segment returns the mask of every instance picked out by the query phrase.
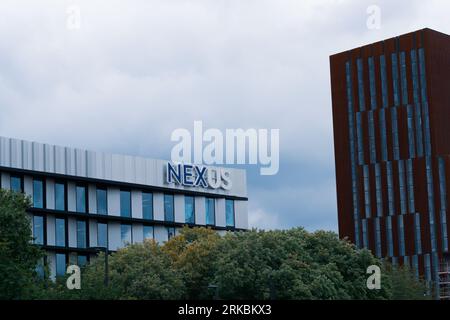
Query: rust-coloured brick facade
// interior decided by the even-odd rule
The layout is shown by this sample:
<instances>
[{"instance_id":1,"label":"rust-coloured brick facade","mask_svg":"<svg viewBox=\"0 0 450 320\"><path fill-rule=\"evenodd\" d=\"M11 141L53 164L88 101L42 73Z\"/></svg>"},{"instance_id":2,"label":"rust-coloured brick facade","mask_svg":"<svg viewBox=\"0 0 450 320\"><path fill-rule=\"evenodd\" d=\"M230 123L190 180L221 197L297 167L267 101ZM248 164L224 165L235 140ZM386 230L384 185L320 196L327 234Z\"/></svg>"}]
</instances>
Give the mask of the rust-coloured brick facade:
<instances>
[{"instance_id":1,"label":"rust-coloured brick facade","mask_svg":"<svg viewBox=\"0 0 450 320\"><path fill-rule=\"evenodd\" d=\"M360 247L367 247L377 256L391 258L394 263L408 264L429 280L436 280L440 262L447 255L449 248L448 236L450 215L447 211L450 188L450 36L428 29L418 31L330 56L338 212L340 237L346 237Z\"/></svg>"}]
</instances>

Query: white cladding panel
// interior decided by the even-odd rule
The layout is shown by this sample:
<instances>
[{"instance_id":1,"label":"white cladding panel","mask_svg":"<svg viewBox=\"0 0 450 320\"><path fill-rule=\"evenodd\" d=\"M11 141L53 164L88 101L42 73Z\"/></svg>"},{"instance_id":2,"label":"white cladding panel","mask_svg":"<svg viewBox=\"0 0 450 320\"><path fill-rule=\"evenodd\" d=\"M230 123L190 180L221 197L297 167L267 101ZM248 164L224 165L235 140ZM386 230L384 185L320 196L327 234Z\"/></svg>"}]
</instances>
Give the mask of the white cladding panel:
<instances>
[{"instance_id":1,"label":"white cladding panel","mask_svg":"<svg viewBox=\"0 0 450 320\"><path fill-rule=\"evenodd\" d=\"M75 218L69 218L68 221L68 231L69 247L77 247L77 222Z\"/></svg>"},{"instance_id":2,"label":"white cladding panel","mask_svg":"<svg viewBox=\"0 0 450 320\"><path fill-rule=\"evenodd\" d=\"M55 209L55 191L54 193L55 187L55 183L54 179L48 178L45 183L46 187L46 207L49 209Z\"/></svg>"},{"instance_id":3,"label":"white cladding panel","mask_svg":"<svg viewBox=\"0 0 450 320\"><path fill-rule=\"evenodd\" d=\"M199 225L204 225L206 224L206 220L205 201L205 197L195 197L195 223Z\"/></svg>"},{"instance_id":4,"label":"white cladding panel","mask_svg":"<svg viewBox=\"0 0 450 320\"><path fill-rule=\"evenodd\" d=\"M154 208L153 206L154 213L154 220L164 221L164 195L161 193L155 193L157 192L153 193L153 202Z\"/></svg>"},{"instance_id":5,"label":"white cladding panel","mask_svg":"<svg viewBox=\"0 0 450 320\"><path fill-rule=\"evenodd\" d=\"M108 213L108 215L119 216L120 216L120 189L118 188L112 187L108 187L107 190Z\"/></svg>"},{"instance_id":6,"label":"white cladding panel","mask_svg":"<svg viewBox=\"0 0 450 320\"><path fill-rule=\"evenodd\" d=\"M55 244L55 217L52 215L47 215L47 219L46 217L47 223L47 245L54 246Z\"/></svg>"},{"instance_id":7,"label":"white cladding panel","mask_svg":"<svg viewBox=\"0 0 450 320\"><path fill-rule=\"evenodd\" d=\"M133 218L141 218L143 217L142 210L142 192L137 190L132 190L131 195L132 215Z\"/></svg>"},{"instance_id":8,"label":"white cladding panel","mask_svg":"<svg viewBox=\"0 0 450 320\"><path fill-rule=\"evenodd\" d=\"M216 226L223 227L227 226L226 225L225 210L225 199L221 198L219 198L215 200L215 210Z\"/></svg>"},{"instance_id":9,"label":"white cladding panel","mask_svg":"<svg viewBox=\"0 0 450 320\"><path fill-rule=\"evenodd\" d=\"M1 188L4 189L10 189L10 175L8 173L2 172L1 175Z\"/></svg>"},{"instance_id":10,"label":"white cladding panel","mask_svg":"<svg viewBox=\"0 0 450 320\"><path fill-rule=\"evenodd\" d=\"M120 223L113 222L109 222L108 225L108 231L109 249L112 250L116 250L120 248L121 246L121 236Z\"/></svg>"},{"instance_id":11,"label":"white cladding panel","mask_svg":"<svg viewBox=\"0 0 450 320\"><path fill-rule=\"evenodd\" d=\"M174 206L175 222L184 223L185 221L185 204L184 195L180 195L176 194L174 197Z\"/></svg>"},{"instance_id":12,"label":"white cladding panel","mask_svg":"<svg viewBox=\"0 0 450 320\"><path fill-rule=\"evenodd\" d=\"M248 205L247 201L237 201L236 199L235 204L235 227L237 228L248 229Z\"/></svg>"},{"instance_id":13,"label":"white cladding panel","mask_svg":"<svg viewBox=\"0 0 450 320\"><path fill-rule=\"evenodd\" d=\"M168 232L166 227L162 226L155 226L154 229L154 237L156 242L161 243L168 241Z\"/></svg>"}]
</instances>

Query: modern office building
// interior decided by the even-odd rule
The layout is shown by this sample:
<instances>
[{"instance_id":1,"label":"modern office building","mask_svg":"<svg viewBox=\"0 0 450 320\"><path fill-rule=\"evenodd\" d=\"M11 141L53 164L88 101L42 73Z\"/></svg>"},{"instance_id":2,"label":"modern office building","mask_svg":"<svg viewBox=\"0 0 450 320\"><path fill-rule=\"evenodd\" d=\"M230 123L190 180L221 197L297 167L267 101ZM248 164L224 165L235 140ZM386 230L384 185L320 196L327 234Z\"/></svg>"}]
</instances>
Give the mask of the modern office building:
<instances>
[{"instance_id":1,"label":"modern office building","mask_svg":"<svg viewBox=\"0 0 450 320\"><path fill-rule=\"evenodd\" d=\"M439 265L449 252L449 227L447 222L450 218L448 208L450 196L450 36L429 29L428 28L330 56L338 212L340 237L347 237L359 247L369 248L377 257L388 257L395 263L409 265L429 281L438 280Z\"/></svg>"},{"instance_id":2,"label":"modern office building","mask_svg":"<svg viewBox=\"0 0 450 320\"><path fill-rule=\"evenodd\" d=\"M67 263L83 265L102 247L114 251L130 243L142 242L145 238L152 238L159 242L167 241L184 226L208 226L220 232L228 230L244 230L248 228L246 174L244 170L176 164L166 161L89 151L0 137L0 161L1 187L25 193L32 198L32 206L29 210L35 244L43 247L47 252L46 261L53 275L64 275Z\"/></svg>"}]
</instances>

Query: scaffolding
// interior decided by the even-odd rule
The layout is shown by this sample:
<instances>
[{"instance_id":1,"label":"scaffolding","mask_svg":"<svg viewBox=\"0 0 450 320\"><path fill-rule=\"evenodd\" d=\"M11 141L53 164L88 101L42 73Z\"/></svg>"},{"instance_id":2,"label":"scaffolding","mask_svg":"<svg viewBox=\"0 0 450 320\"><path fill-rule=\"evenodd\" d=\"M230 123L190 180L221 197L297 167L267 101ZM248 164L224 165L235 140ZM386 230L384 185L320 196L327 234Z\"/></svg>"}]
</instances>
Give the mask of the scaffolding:
<instances>
[{"instance_id":1,"label":"scaffolding","mask_svg":"<svg viewBox=\"0 0 450 320\"><path fill-rule=\"evenodd\" d=\"M444 262L440 264L439 277L439 296L440 300L450 300L450 262Z\"/></svg>"}]
</instances>

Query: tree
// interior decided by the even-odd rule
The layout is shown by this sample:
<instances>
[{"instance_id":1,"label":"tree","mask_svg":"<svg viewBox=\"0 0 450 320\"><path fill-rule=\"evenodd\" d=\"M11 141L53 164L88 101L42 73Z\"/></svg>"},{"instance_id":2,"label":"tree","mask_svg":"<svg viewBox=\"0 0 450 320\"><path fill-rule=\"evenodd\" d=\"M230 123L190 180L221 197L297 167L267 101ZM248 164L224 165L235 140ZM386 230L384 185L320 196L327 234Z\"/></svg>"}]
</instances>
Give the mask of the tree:
<instances>
[{"instance_id":1,"label":"tree","mask_svg":"<svg viewBox=\"0 0 450 320\"><path fill-rule=\"evenodd\" d=\"M404 266L402 267L394 267L390 264L386 264L386 268L387 275L392 289L392 293L391 300L418 300L431 299L431 295L426 292L433 292L432 288L427 288L426 282L421 278L417 279L413 271L409 268Z\"/></svg>"},{"instance_id":2,"label":"tree","mask_svg":"<svg viewBox=\"0 0 450 320\"><path fill-rule=\"evenodd\" d=\"M230 234L225 237L219 249L221 253L217 262L216 281L219 285L221 297L227 299L265 299L269 298L288 299L386 299L390 297L390 291L389 282L379 290L368 290L366 286L366 268L370 265L381 265L381 261L373 257L368 250L358 250L348 242L338 239L336 234L329 232L308 233L303 228L296 228L286 231L254 231Z\"/></svg>"},{"instance_id":3,"label":"tree","mask_svg":"<svg viewBox=\"0 0 450 320\"><path fill-rule=\"evenodd\" d=\"M44 255L43 251L36 246L32 244L31 222L25 210L30 206L30 202L28 198L22 194L13 192L8 190L0 190L0 295L0 299L28 299L40 296L39 290L42 283L41 283L37 274L36 269L38 262Z\"/></svg>"},{"instance_id":4,"label":"tree","mask_svg":"<svg viewBox=\"0 0 450 320\"><path fill-rule=\"evenodd\" d=\"M163 246L163 250L172 258L174 268L182 277L186 290L186 299L204 299L211 298L212 293L208 291L208 287L214 279L215 269L215 262L219 254L218 249L220 238L216 231L204 228L190 228L186 227L181 230L180 235L172 238Z\"/></svg>"}]
</instances>

